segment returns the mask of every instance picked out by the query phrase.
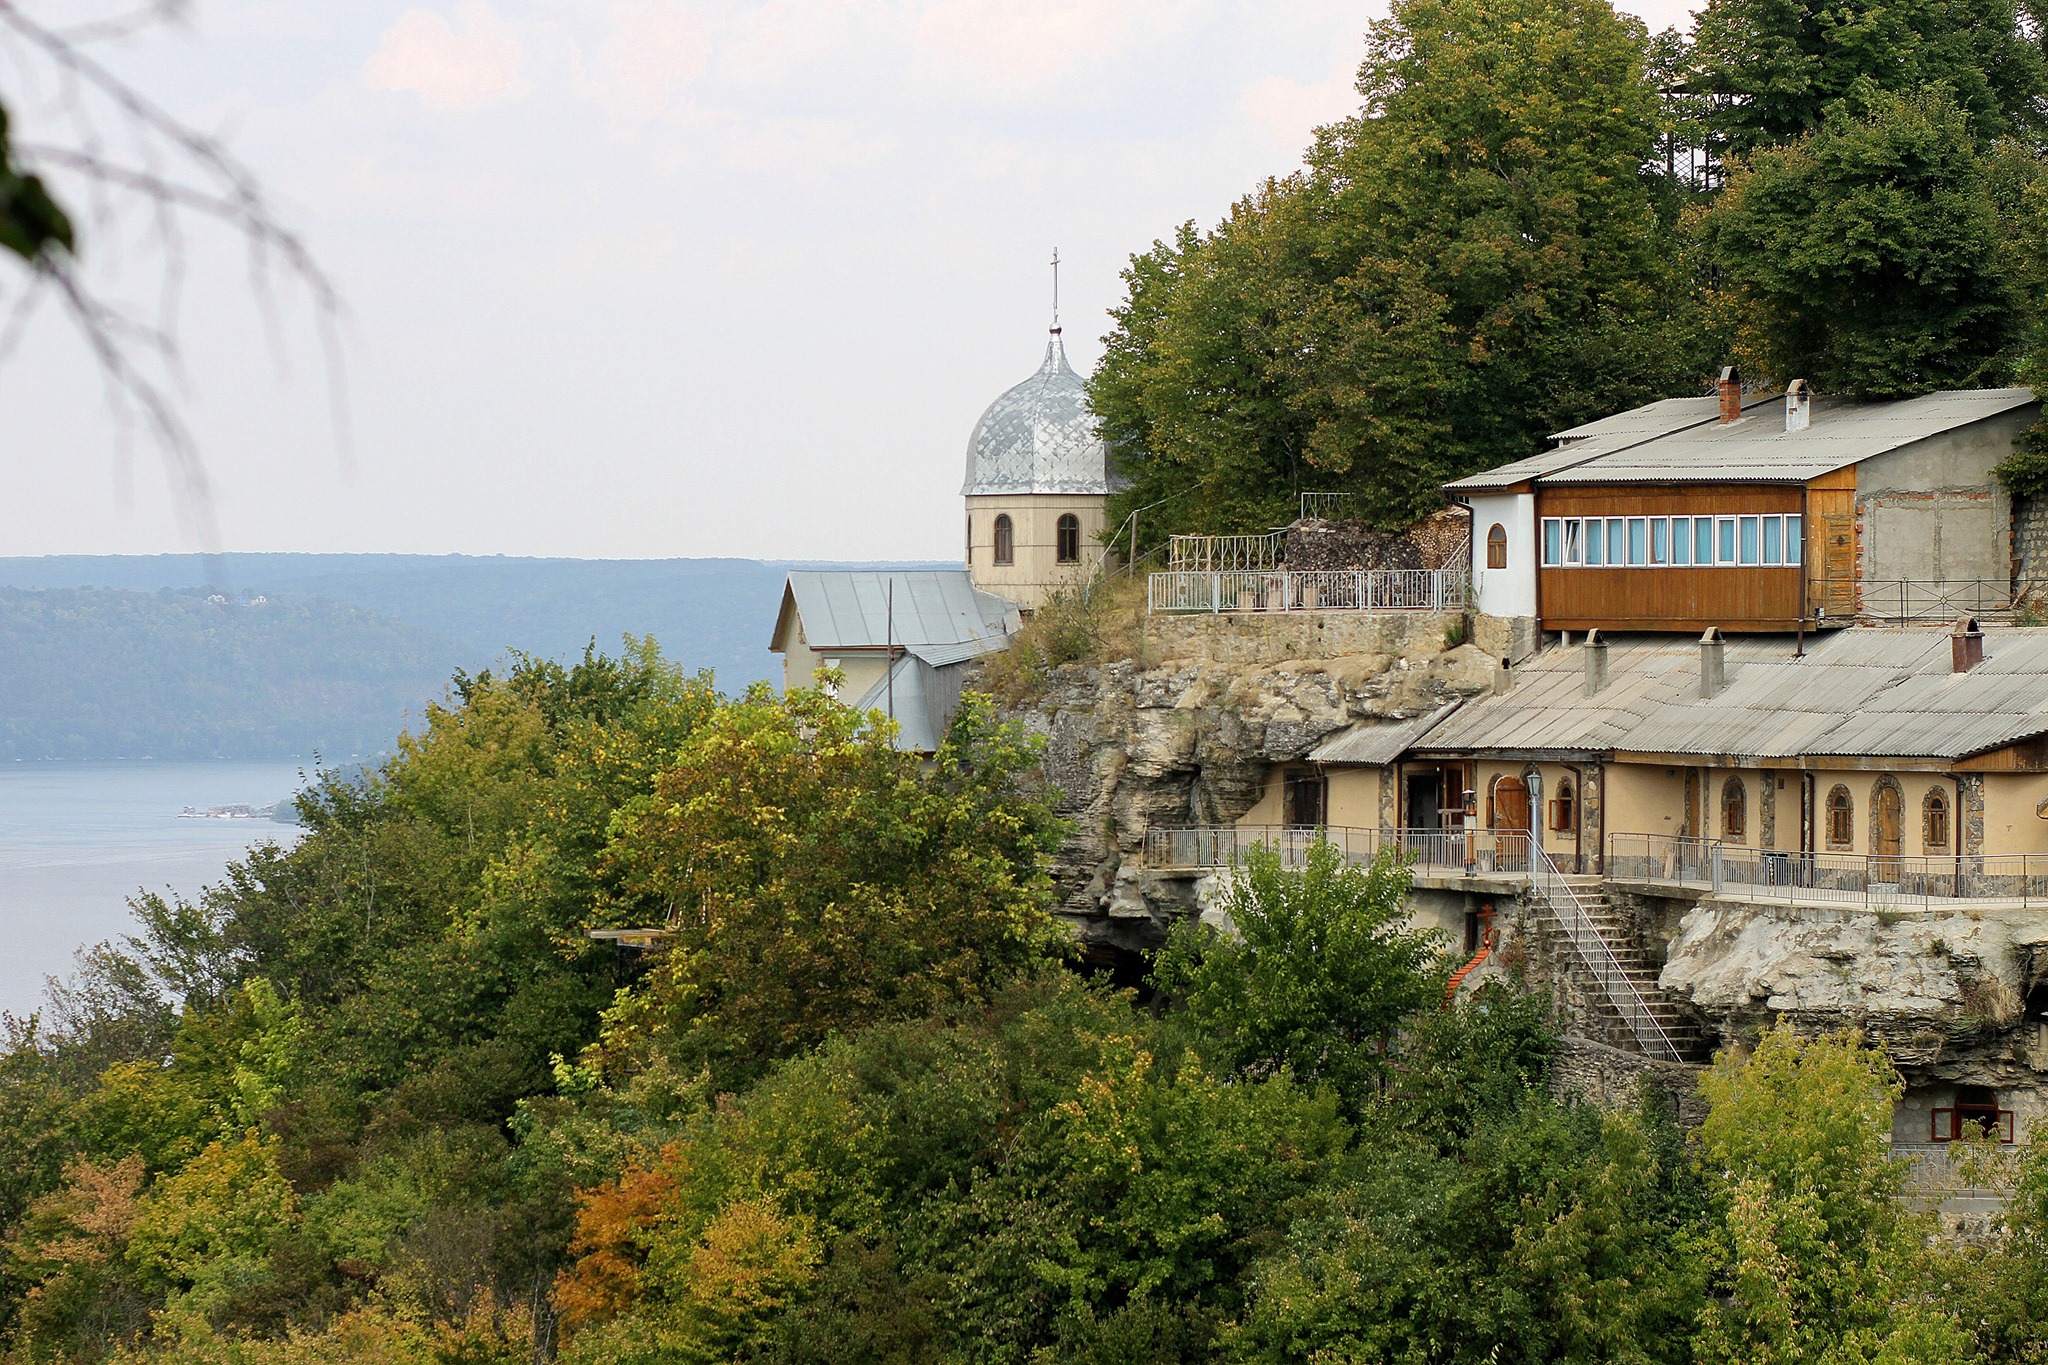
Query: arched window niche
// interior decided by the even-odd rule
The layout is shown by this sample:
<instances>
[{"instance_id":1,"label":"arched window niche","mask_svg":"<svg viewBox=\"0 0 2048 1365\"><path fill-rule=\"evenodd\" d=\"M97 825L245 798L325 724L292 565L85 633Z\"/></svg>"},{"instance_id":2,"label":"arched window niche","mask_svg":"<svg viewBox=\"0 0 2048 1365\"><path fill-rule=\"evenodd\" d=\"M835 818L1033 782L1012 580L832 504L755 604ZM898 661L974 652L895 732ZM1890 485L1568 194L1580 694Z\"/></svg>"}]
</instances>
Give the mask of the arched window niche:
<instances>
[{"instance_id":1,"label":"arched window niche","mask_svg":"<svg viewBox=\"0 0 2048 1365\"><path fill-rule=\"evenodd\" d=\"M1056 530L1056 552L1057 562L1063 565L1079 563L1081 556L1081 530L1079 517L1069 512L1059 517Z\"/></svg>"},{"instance_id":2,"label":"arched window niche","mask_svg":"<svg viewBox=\"0 0 2048 1365\"><path fill-rule=\"evenodd\" d=\"M1722 839L1739 842L1746 840L1747 792L1743 780L1738 777L1729 777L1723 785L1721 804L1722 812L1721 825Z\"/></svg>"},{"instance_id":3,"label":"arched window niche","mask_svg":"<svg viewBox=\"0 0 2048 1365\"><path fill-rule=\"evenodd\" d=\"M1503 525L1495 522L1486 535L1487 569L1504 569L1508 567L1508 547L1507 534Z\"/></svg>"},{"instance_id":4,"label":"arched window niche","mask_svg":"<svg viewBox=\"0 0 2048 1365\"><path fill-rule=\"evenodd\" d=\"M1014 534L1012 520L1008 514L999 514L995 519L993 527L993 563L1001 567L1014 564Z\"/></svg>"}]
</instances>

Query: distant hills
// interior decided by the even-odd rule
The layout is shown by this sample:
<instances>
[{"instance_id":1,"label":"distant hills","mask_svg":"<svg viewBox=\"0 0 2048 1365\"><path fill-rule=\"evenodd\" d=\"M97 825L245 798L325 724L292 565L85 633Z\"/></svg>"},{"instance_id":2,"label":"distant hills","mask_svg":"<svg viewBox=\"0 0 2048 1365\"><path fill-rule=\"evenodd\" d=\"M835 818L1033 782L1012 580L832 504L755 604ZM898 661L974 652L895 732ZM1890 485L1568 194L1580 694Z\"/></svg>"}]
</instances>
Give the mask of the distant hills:
<instances>
[{"instance_id":1,"label":"distant hills","mask_svg":"<svg viewBox=\"0 0 2048 1365\"><path fill-rule=\"evenodd\" d=\"M624 634L653 635L667 656L692 669L710 668L728 692L773 675L767 640L787 569L814 565L725 559L585 560L454 556L237 554L0 558L0 759L155 757L323 757L337 761L385 750L408 720L441 695L454 671L484 668L514 649L546 657L573 658L590 642L614 652Z\"/></svg>"}]
</instances>

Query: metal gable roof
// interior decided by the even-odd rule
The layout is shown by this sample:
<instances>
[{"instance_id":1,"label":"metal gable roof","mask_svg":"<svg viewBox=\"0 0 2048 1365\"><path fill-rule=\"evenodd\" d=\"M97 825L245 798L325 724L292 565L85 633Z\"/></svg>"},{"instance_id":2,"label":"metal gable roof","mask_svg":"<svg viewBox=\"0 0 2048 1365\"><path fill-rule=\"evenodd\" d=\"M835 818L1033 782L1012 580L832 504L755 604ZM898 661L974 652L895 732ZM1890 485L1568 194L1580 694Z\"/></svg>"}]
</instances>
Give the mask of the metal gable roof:
<instances>
[{"instance_id":1,"label":"metal gable roof","mask_svg":"<svg viewBox=\"0 0 2048 1365\"><path fill-rule=\"evenodd\" d=\"M1497 492L1532 479L1546 486L1695 482L1800 483L1918 441L2035 403L2030 388L1943 391L1909 399L1867 403L1822 399L1812 405L1810 427L1798 432L1783 431L1781 395L1753 394L1744 398L1744 416L1734 423L1720 424L1714 398L1660 400L1558 434L1559 448L1445 485L1448 492L1466 494Z\"/></svg>"},{"instance_id":2,"label":"metal gable roof","mask_svg":"<svg viewBox=\"0 0 2048 1365\"><path fill-rule=\"evenodd\" d=\"M1994 389L1934 393L1911 399L1874 403L1814 402L1808 429L1786 433L1775 408L1747 412L1738 422L1697 424L1575 465L1543 480L1550 485L1675 482L1787 483L1805 481L1890 451L2035 402L2031 389Z\"/></svg>"},{"instance_id":3,"label":"metal gable roof","mask_svg":"<svg viewBox=\"0 0 2048 1365\"><path fill-rule=\"evenodd\" d=\"M798 613L808 645L817 650L885 647L890 642L913 651L975 645L977 654L1002 647L1021 622L1017 607L1005 600L975 589L966 570L932 571L792 571L788 577L785 599ZM891 588L893 584L893 626L891 620Z\"/></svg>"}]
</instances>

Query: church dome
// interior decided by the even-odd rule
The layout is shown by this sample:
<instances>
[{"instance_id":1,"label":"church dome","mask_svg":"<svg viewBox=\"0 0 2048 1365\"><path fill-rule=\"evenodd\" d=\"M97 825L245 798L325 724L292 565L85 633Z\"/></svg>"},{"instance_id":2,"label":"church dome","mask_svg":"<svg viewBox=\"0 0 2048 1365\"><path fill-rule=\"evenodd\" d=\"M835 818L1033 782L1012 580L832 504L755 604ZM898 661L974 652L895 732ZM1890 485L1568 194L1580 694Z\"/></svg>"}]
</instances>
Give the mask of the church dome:
<instances>
[{"instance_id":1,"label":"church dome","mask_svg":"<svg viewBox=\"0 0 2048 1365\"><path fill-rule=\"evenodd\" d=\"M1021 494L1107 494L1107 451L1097 432L1097 420L1087 407L1084 381L1068 365L1057 330L1049 341L1042 366L1032 377L1006 391L989 406L975 426L967 452L964 496Z\"/></svg>"}]
</instances>

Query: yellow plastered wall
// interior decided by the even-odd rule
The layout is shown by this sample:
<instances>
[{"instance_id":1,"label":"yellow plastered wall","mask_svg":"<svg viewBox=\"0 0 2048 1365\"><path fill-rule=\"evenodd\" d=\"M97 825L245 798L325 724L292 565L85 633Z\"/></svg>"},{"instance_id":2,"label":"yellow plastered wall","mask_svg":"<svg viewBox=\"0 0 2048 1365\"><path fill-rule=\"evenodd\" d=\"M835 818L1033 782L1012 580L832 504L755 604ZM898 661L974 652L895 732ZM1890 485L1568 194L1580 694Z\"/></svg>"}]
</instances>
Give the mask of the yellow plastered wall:
<instances>
[{"instance_id":1,"label":"yellow plastered wall","mask_svg":"<svg viewBox=\"0 0 2048 1365\"><path fill-rule=\"evenodd\" d=\"M2048 797L2048 775L1991 773L1984 776L1984 854L2031 854L2048 853L2048 820L2036 813Z\"/></svg>"},{"instance_id":2,"label":"yellow plastered wall","mask_svg":"<svg viewBox=\"0 0 2048 1365\"><path fill-rule=\"evenodd\" d=\"M1327 816L1329 825L1345 828L1374 829L1380 825L1380 791L1386 775L1384 769L1373 767L1334 767L1327 770L1328 795Z\"/></svg>"},{"instance_id":3,"label":"yellow plastered wall","mask_svg":"<svg viewBox=\"0 0 2048 1365\"><path fill-rule=\"evenodd\" d=\"M1100 539L1106 524L1106 499L1098 495L1021 494L977 496L966 499L968 566L974 586L1030 609L1038 608L1056 587L1086 583L1102 564L1105 551ZM1080 523L1080 563L1060 565L1057 558L1057 525L1061 515L1074 514ZM995 526L998 515L1009 515L1012 525L1012 564L995 564Z\"/></svg>"},{"instance_id":4,"label":"yellow plastered wall","mask_svg":"<svg viewBox=\"0 0 2048 1365\"><path fill-rule=\"evenodd\" d=\"M1605 765L1603 803L1607 832L1675 836L1682 832L1685 807L1685 768L1664 764L1612 763Z\"/></svg>"}]
</instances>

